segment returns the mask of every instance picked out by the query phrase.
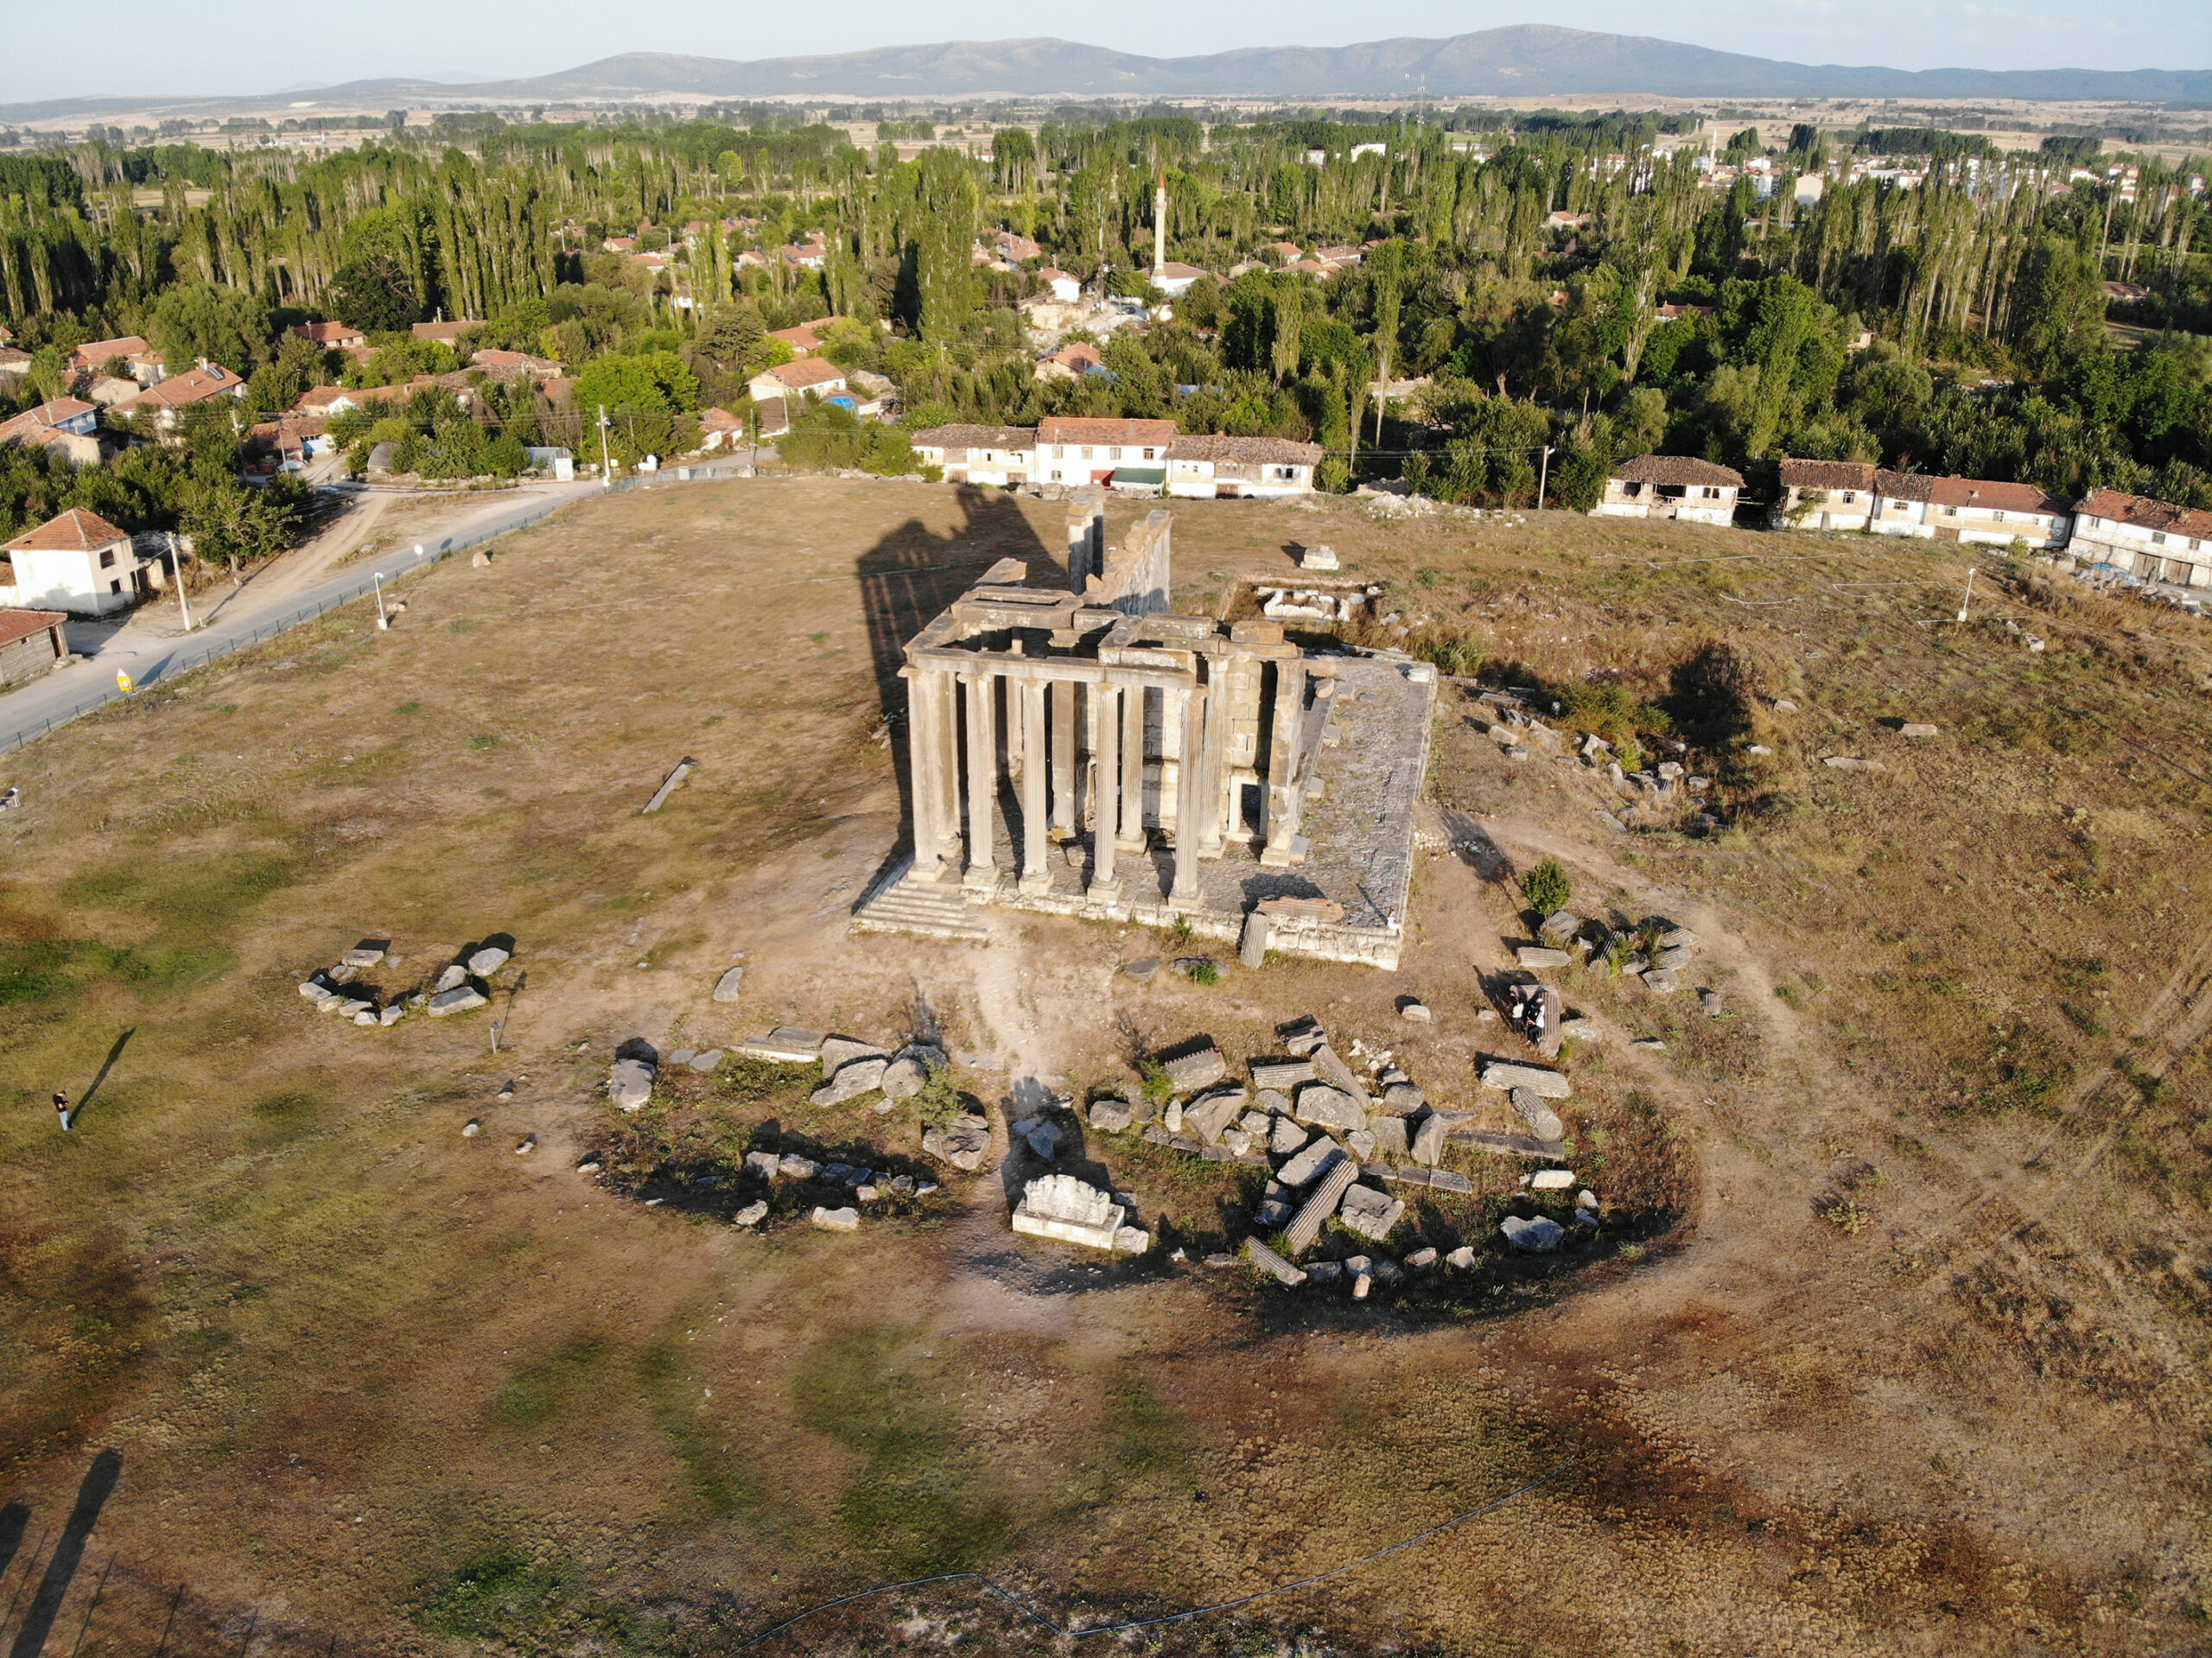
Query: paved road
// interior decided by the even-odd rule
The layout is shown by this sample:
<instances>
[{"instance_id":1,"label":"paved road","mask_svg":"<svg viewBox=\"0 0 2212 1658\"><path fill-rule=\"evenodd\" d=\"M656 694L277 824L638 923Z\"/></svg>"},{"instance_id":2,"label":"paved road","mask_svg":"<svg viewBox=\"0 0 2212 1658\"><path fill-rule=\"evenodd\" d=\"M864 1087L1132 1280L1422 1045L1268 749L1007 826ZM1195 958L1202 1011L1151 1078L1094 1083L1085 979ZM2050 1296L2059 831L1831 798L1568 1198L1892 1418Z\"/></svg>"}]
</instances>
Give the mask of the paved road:
<instances>
[{"instance_id":1,"label":"paved road","mask_svg":"<svg viewBox=\"0 0 2212 1658\"><path fill-rule=\"evenodd\" d=\"M148 686L370 592L378 575L387 583L442 557L512 530L601 491L596 481L529 486L488 505L480 500L457 499L453 515L413 545L364 560L302 591L283 577L290 553L232 594L212 591L202 597L207 619L188 634L182 632L174 594L149 600L120 625L73 621L66 630L72 650L92 659L66 665L0 698L0 753L121 696L115 675L127 672L137 687ZM672 468L656 476L623 480L615 488L660 486L681 481ZM735 462L690 469L695 480L726 474Z\"/></svg>"}]
</instances>

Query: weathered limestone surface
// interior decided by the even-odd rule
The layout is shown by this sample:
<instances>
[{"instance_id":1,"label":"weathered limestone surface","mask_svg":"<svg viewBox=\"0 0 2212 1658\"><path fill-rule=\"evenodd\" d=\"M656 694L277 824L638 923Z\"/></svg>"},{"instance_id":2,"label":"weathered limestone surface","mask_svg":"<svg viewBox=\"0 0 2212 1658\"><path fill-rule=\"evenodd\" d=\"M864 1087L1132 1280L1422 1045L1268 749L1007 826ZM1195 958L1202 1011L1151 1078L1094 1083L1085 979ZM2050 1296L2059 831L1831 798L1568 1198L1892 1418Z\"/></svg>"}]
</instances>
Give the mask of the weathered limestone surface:
<instances>
[{"instance_id":1,"label":"weathered limestone surface","mask_svg":"<svg viewBox=\"0 0 2212 1658\"><path fill-rule=\"evenodd\" d=\"M634 1058L616 1060L611 1068L607 1086L609 1102L625 1112L634 1112L650 1102L655 1077L654 1068L644 1061Z\"/></svg>"},{"instance_id":2,"label":"weathered limestone surface","mask_svg":"<svg viewBox=\"0 0 2212 1658\"><path fill-rule=\"evenodd\" d=\"M1114 1201L1113 1193L1098 1191L1072 1175L1055 1174L1028 1182L1011 1220L1014 1231L1114 1251L1127 1214L1126 1207Z\"/></svg>"},{"instance_id":3,"label":"weathered limestone surface","mask_svg":"<svg viewBox=\"0 0 2212 1658\"><path fill-rule=\"evenodd\" d=\"M925 1130L922 1142L925 1152L964 1172L976 1172L988 1156L992 1138L988 1118L972 1113L963 1115L950 1124Z\"/></svg>"},{"instance_id":4,"label":"weathered limestone surface","mask_svg":"<svg viewBox=\"0 0 2212 1658\"><path fill-rule=\"evenodd\" d=\"M1492 1059L1484 1063L1479 1079L1485 1087L1503 1090L1522 1088L1545 1099L1571 1098L1572 1089L1568 1078L1561 1073L1541 1067Z\"/></svg>"}]
</instances>

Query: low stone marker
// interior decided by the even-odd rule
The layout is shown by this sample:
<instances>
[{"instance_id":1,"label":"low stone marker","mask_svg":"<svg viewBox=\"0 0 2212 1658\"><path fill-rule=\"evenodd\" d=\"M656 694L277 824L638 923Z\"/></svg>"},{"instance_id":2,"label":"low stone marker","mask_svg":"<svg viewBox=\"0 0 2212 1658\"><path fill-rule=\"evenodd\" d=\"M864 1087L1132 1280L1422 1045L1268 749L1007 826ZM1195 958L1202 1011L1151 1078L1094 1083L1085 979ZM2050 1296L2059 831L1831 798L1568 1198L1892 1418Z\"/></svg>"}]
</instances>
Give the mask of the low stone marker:
<instances>
[{"instance_id":1,"label":"low stone marker","mask_svg":"<svg viewBox=\"0 0 2212 1658\"><path fill-rule=\"evenodd\" d=\"M1242 1085L1215 1089L1186 1105L1183 1114L1185 1128L1209 1143L1218 1143L1230 1123L1243 1112L1247 1100Z\"/></svg>"},{"instance_id":2,"label":"low stone marker","mask_svg":"<svg viewBox=\"0 0 2212 1658\"><path fill-rule=\"evenodd\" d=\"M948 1126L926 1129L922 1142L925 1152L964 1172L975 1172L988 1157L991 1138L989 1119L978 1114L964 1113Z\"/></svg>"},{"instance_id":3,"label":"low stone marker","mask_svg":"<svg viewBox=\"0 0 2212 1658\"><path fill-rule=\"evenodd\" d=\"M655 1068L640 1058L620 1058L611 1066L607 1088L609 1102L625 1112L635 1112L651 1101L655 1077Z\"/></svg>"},{"instance_id":4,"label":"low stone marker","mask_svg":"<svg viewBox=\"0 0 2212 1658\"><path fill-rule=\"evenodd\" d=\"M1367 1115L1361 1098L1325 1083L1315 1082L1299 1089L1294 1105L1294 1115L1302 1123L1346 1133L1364 1128Z\"/></svg>"},{"instance_id":5,"label":"low stone marker","mask_svg":"<svg viewBox=\"0 0 2212 1658\"><path fill-rule=\"evenodd\" d=\"M1872 772L1884 769L1880 763L1859 757L1837 755L1823 757L1822 763L1831 768L1846 771Z\"/></svg>"},{"instance_id":6,"label":"low stone marker","mask_svg":"<svg viewBox=\"0 0 2212 1658\"><path fill-rule=\"evenodd\" d=\"M1364 1105L1366 1092L1363 1081L1349 1064L1325 1043L1314 1049L1311 1057L1314 1069L1319 1079L1339 1089Z\"/></svg>"},{"instance_id":7,"label":"low stone marker","mask_svg":"<svg viewBox=\"0 0 2212 1658\"><path fill-rule=\"evenodd\" d=\"M1529 1136L1477 1132L1468 1137L1478 1149L1500 1155L1550 1158L1564 1155L1564 1141L1540 1140Z\"/></svg>"},{"instance_id":8,"label":"low stone marker","mask_svg":"<svg viewBox=\"0 0 2212 1658\"><path fill-rule=\"evenodd\" d=\"M1433 1023L1433 1012L1425 1003L1415 998L1406 998L1402 1001L1399 1008L1400 1018L1408 1022L1425 1024Z\"/></svg>"},{"instance_id":9,"label":"low stone marker","mask_svg":"<svg viewBox=\"0 0 2212 1658\"><path fill-rule=\"evenodd\" d=\"M467 972L477 978L487 978L512 959L512 952L500 945L486 943L467 956L466 964Z\"/></svg>"},{"instance_id":10,"label":"low stone marker","mask_svg":"<svg viewBox=\"0 0 2212 1658\"><path fill-rule=\"evenodd\" d=\"M1472 1248L1464 1245L1452 1250L1444 1257L1446 1264L1458 1270L1471 1270L1476 1262Z\"/></svg>"},{"instance_id":11,"label":"low stone marker","mask_svg":"<svg viewBox=\"0 0 2212 1658\"><path fill-rule=\"evenodd\" d=\"M827 1083L810 1095L810 1102L818 1107L836 1105L879 1089L891 1062L878 1050L868 1057L856 1058L839 1067Z\"/></svg>"},{"instance_id":12,"label":"low stone marker","mask_svg":"<svg viewBox=\"0 0 2212 1658\"><path fill-rule=\"evenodd\" d=\"M819 1228L849 1232L857 1230L861 1217L857 1209L850 1206L833 1208L817 1205L809 1216L811 1223Z\"/></svg>"},{"instance_id":13,"label":"low stone marker","mask_svg":"<svg viewBox=\"0 0 2212 1658\"><path fill-rule=\"evenodd\" d=\"M732 1224L743 1227L755 1227L766 1218L770 1206L766 1200L757 1200L736 1211L732 1217Z\"/></svg>"},{"instance_id":14,"label":"low stone marker","mask_svg":"<svg viewBox=\"0 0 2212 1658\"><path fill-rule=\"evenodd\" d=\"M1386 1238L1404 1214L1405 1204L1375 1188L1356 1184L1347 1187L1341 1201L1339 1217L1344 1227L1377 1243Z\"/></svg>"},{"instance_id":15,"label":"low stone marker","mask_svg":"<svg viewBox=\"0 0 2212 1658\"><path fill-rule=\"evenodd\" d=\"M1276 1178L1286 1186L1295 1188L1306 1185L1347 1155L1343 1146L1325 1134L1312 1139L1278 1171Z\"/></svg>"},{"instance_id":16,"label":"low stone marker","mask_svg":"<svg viewBox=\"0 0 2212 1658\"><path fill-rule=\"evenodd\" d=\"M1409 1145L1408 1153L1417 1164L1433 1167L1440 1160L1446 1134L1446 1122L1439 1114L1430 1113L1420 1120Z\"/></svg>"},{"instance_id":17,"label":"low stone marker","mask_svg":"<svg viewBox=\"0 0 2212 1658\"><path fill-rule=\"evenodd\" d=\"M1519 965L1524 969L1560 968L1572 965L1574 959L1567 950L1541 946L1516 946L1515 954Z\"/></svg>"},{"instance_id":18,"label":"low stone marker","mask_svg":"<svg viewBox=\"0 0 2212 1658\"><path fill-rule=\"evenodd\" d=\"M430 998L426 1011L429 1017L437 1018L486 1006L488 999L474 987L464 982L452 988L437 993Z\"/></svg>"},{"instance_id":19,"label":"low stone marker","mask_svg":"<svg viewBox=\"0 0 2212 1658\"><path fill-rule=\"evenodd\" d=\"M741 963L727 969L721 976L713 991L711 1000L718 1003L733 1003L739 1001L746 968Z\"/></svg>"},{"instance_id":20,"label":"low stone marker","mask_svg":"<svg viewBox=\"0 0 2212 1658\"><path fill-rule=\"evenodd\" d=\"M1547 1169L1535 1172L1529 1178L1529 1187L1535 1191L1563 1190L1572 1187L1574 1183L1574 1176L1571 1171L1560 1169Z\"/></svg>"},{"instance_id":21,"label":"low stone marker","mask_svg":"<svg viewBox=\"0 0 2212 1658\"><path fill-rule=\"evenodd\" d=\"M798 1179L810 1179L817 1174L820 1166L815 1160L798 1154L785 1153L778 1159L779 1172L784 1177Z\"/></svg>"},{"instance_id":22,"label":"low stone marker","mask_svg":"<svg viewBox=\"0 0 2212 1658\"><path fill-rule=\"evenodd\" d=\"M1426 1092L1409 1082L1393 1083L1384 1089L1382 1100L1382 1108L1384 1112L1398 1116L1408 1116L1416 1114L1427 1105Z\"/></svg>"},{"instance_id":23,"label":"low stone marker","mask_svg":"<svg viewBox=\"0 0 2212 1658\"><path fill-rule=\"evenodd\" d=\"M1899 734L1907 738L1923 739L1932 738L1938 734L1938 728L1935 724L1917 722L1908 722L1900 727Z\"/></svg>"},{"instance_id":24,"label":"low stone marker","mask_svg":"<svg viewBox=\"0 0 2212 1658\"><path fill-rule=\"evenodd\" d=\"M364 969L376 966L383 961L390 944L390 939L364 938L341 957L343 965L357 969Z\"/></svg>"},{"instance_id":25,"label":"low stone marker","mask_svg":"<svg viewBox=\"0 0 2212 1658\"><path fill-rule=\"evenodd\" d=\"M1268 916L1255 911L1246 916L1240 946L1240 961L1249 969L1257 969L1264 966L1268 946L1271 922Z\"/></svg>"},{"instance_id":26,"label":"low stone marker","mask_svg":"<svg viewBox=\"0 0 2212 1658\"><path fill-rule=\"evenodd\" d=\"M1109 1133L1124 1132L1131 1127L1135 1119L1134 1108L1129 1102L1118 1097L1109 1096L1092 1102L1090 1109L1090 1122L1093 1128Z\"/></svg>"},{"instance_id":27,"label":"low stone marker","mask_svg":"<svg viewBox=\"0 0 2212 1658\"><path fill-rule=\"evenodd\" d=\"M1522 1087L1545 1099L1564 1099L1572 1096L1571 1083L1562 1073L1541 1067L1497 1060L1484 1061L1479 1077L1484 1086L1505 1091Z\"/></svg>"},{"instance_id":28,"label":"low stone marker","mask_svg":"<svg viewBox=\"0 0 2212 1658\"><path fill-rule=\"evenodd\" d=\"M1525 1219L1509 1216L1501 1223L1500 1229L1515 1248L1531 1253L1547 1252L1555 1247L1565 1230L1559 1223L1545 1217Z\"/></svg>"},{"instance_id":29,"label":"low stone marker","mask_svg":"<svg viewBox=\"0 0 2212 1658\"><path fill-rule=\"evenodd\" d=\"M824 1036L820 1032L798 1027L779 1026L764 1037L735 1044L735 1051L746 1056L783 1064L806 1064L814 1062L819 1056Z\"/></svg>"},{"instance_id":30,"label":"low stone marker","mask_svg":"<svg viewBox=\"0 0 2212 1658\"><path fill-rule=\"evenodd\" d=\"M1251 1061L1248 1068L1255 1088L1263 1090L1289 1091L1302 1084L1316 1080L1316 1071L1310 1059L1261 1059Z\"/></svg>"},{"instance_id":31,"label":"low stone marker","mask_svg":"<svg viewBox=\"0 0 2212 1658\"><path fill-rule=\"evenodd\" d=\"M1194 1094L1224 1079L1228 1076L1227 1064L1218 1049L1210 1045L1205 1047L1163 1061L1163 1070L1178 1093Z\"/></svg>"}]
</instances>

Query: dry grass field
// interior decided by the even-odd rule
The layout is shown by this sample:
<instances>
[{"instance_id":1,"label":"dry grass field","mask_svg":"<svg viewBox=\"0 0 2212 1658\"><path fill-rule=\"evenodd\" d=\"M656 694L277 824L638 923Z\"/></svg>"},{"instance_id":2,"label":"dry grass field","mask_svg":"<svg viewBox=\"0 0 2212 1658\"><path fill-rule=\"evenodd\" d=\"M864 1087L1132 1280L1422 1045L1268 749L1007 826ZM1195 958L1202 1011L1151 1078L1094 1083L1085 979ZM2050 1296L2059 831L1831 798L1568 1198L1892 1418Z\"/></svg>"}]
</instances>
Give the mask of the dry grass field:
<instances>
[{"instance_id":1,"label":"dry grass field","mask_svg":"<svg viewBox=\"0 0 2212 1658\"><path fill-rule=\"evenodd\" d=\"M793 478L677 487L589 503L416 580L388 634L352 607L11 755L24 806L0 816L0 1634L44 1619L49 1654L721 1654L811 1603L895 1579L978 1568L1063 1622L1155 1617L1328 1569L1572 1465L1509 1507L1321 1586L1119 1640L1185 1654L2187 1654L2212 1642L2207 1364L2211 1305L2212 651L2202 626L1990 565L1960 626L1961 549L1572 520L1374 519L1362 505L1178 505L1178 606L1223 609L1298 543L1327 541L1434 645L1512 685L1610 685L1671 712L1728 823L1707 836L1614 828L1586 770L1503 757L1460 684L1443 697L1407 964L1397 975L1300 962L1137 984L1120 965L1176 950L1160 934L1006 914L990 947L849 934L846 917L899 840L898 645L995 557L1058 547L1060 508L922 485ZM1007 1230L1007 1171L931 1172L911 1110L810 1107L801 1071L665 1067L655 1104L625 1120L597 1092L619 1043L708 1049L785 1020L880 1039L942 1030L968 1089L998 1112L1130 1077L1135 1057L1204 1031L1241 1058L1297 1013L1396 1054L1434 1099L1490 1113L1471 1066L1502 1039L1475 1019L1524 929L1510 873L1549 854L1570 870L1578 912L1688 924L1726 1016L1586 969L1560 983L1609 1036L1571 1054L1574 1161L1609 1207L1604 1235L1560 1256L1507 1261L1492 1246L1515 1170L1454 1153L1478 1193L1414 1225L1489 1250L1477 1274L1349 1299L1165 1259L1105 1264ZM771 1133L944 1180L849 1235L734 1229L715 1170ZM753 1648L759 1653L1084 1650L959 1583L854 1604ZM404 989L491 932L518 941L493 1009L369 1031L316 1013L294 987L365 935L394 941L375 983ZM1071 1149L1196 1261L1229 1238L1233 1175L1096 1134ZM699 767L656 816L638 810L684 756ZM84 1101L75 1132L56 1132L53 1089ZM77 1503L82 1560L51 1564ZM742 1001L708 994L742 950ZM1426 1029L1396 1020L1406 993L1437 1010Z\"/></svg>"}]
</instances>

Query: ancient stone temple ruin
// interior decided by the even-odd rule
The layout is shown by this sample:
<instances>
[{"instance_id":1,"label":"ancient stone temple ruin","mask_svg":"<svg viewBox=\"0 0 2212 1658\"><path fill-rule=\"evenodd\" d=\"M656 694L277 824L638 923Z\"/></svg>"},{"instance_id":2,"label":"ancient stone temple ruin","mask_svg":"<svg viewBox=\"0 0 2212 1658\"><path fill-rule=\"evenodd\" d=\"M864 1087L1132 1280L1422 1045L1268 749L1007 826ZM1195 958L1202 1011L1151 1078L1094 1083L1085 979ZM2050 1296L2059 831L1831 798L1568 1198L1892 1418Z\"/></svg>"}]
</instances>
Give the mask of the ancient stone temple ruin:
<instances>
[{"instance_id":1,"label":"ancient stone temple ruin","mask_svg":"<svg viewBox=\"0 0 2212 1658\"><path fill-rule=\"evenodd\" d=\"M1254 961L1267 949L1395 967L1402 944L1414 804L1425 766L1435 670L1398 654L1301 649L1275 620L1226 621L1169 612L1172 515L1156 510L1109 547L1103 503L1085 499L1071 510L1065 585L1033 586L1021 560L1003 559L906 645L908 791L914 838L912 861L868 896L855 918L860 928L981 937L972 905L985 905L1171 926L1179 918L1201 935L1241 941Z\"/></svg>"}]
</instances>

